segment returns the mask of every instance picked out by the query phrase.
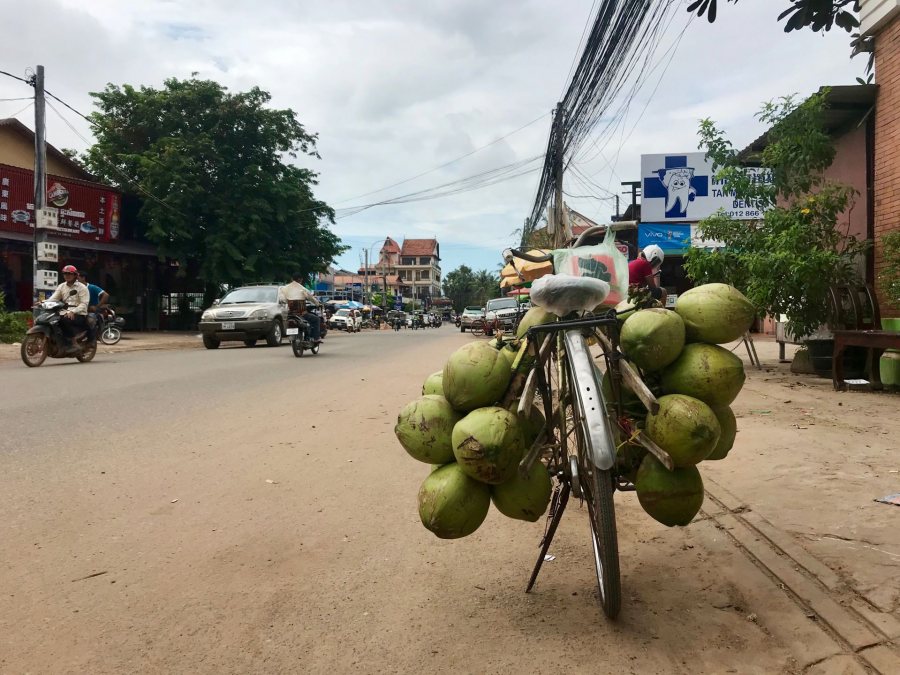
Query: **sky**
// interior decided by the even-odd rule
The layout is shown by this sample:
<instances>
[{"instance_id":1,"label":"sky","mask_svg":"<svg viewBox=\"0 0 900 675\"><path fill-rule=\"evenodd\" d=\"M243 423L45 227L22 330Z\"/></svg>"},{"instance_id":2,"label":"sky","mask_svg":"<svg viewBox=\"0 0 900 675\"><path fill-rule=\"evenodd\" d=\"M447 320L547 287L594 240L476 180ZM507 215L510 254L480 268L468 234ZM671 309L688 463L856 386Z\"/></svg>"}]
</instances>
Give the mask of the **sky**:
<instances>
[{"instance_id":1,"label":"sky","mask_svg":"<svg viewBox=\"0 0 900 675\"><path fill-rule=\"evenodd\" d=\"M309 132L318 134L319 159L297 160L320 173L316 195L337 209L364 205L430 188L518 162L522 167L512 179L438 199L369 208L339 220L331 227L351 249L334 262L339 267L358 269L366 248L374 259L384 238L438 238L444 275L462 265L497 271L502 249L517 242L516 232L531 209L554 106L564 91L592 11L591 2L524 0L364 0L253 0L31 0L27 3L0 0L5 32L0 69L22 77L37 64L45 65L46 88L84 114L92 111L91 93L109 84L159 87L168 77L214 79L236 92L258 86L272 94L271 106L292 109ZM576 157L578 173L566 172L567 204L597 222L608 222L623 181L640 180L640 154L696 152L698 120L709 117L725 129L736 147L743 147L765 130L753 116L763 102L794 93L806 95L825 85L854 84L865 68L865 55L850 60L849 37L845 32L785 34L776 19L788 0L750 0L721 6L715 25L686 14L687 0L657 0L674 4L656 42ZM47 138L55 147L84 150L91 140L91 125L56 103L47 113ZM16 116L33 129L34 113L27 100L4 100L30 95L30 87L0 76L0 117Z\"/></svg>"}]
</instances>

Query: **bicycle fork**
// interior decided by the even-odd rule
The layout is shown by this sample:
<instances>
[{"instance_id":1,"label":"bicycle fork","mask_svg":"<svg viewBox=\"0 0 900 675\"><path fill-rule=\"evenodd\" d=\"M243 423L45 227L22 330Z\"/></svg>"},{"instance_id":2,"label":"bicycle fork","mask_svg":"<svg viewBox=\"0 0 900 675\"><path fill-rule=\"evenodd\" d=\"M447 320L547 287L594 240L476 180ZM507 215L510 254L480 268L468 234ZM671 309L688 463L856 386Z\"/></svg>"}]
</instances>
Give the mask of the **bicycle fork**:
<instances>
[{"instance_id":1,"label":"bicycle fork","mask_svg":"<svg viewBox=\"0 0 900 675\"><path fill-rule=\"evenodd\" d=\"M540 545L540 551L525 592L530 592L536 580L551 544L569 499L571 488L569 482L565 481L560 483L554 491L550 506L548 525Z\"/></svg>"}]
</instances>

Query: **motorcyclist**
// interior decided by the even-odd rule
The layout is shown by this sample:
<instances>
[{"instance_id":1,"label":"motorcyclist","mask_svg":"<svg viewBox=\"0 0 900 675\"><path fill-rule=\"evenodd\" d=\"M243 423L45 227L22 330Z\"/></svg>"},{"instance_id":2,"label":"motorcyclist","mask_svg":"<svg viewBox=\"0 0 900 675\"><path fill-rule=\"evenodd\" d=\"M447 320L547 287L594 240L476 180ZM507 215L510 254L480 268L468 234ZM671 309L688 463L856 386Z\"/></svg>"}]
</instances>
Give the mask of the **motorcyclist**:
<instances>
[{"instance_id":1,"label":"motorcyclist","mask_svg":"<svg viewBox=\"0 0 900 675\"><path fill-rule=\"evenodd\" d=\"M661 287L659 276L662 263L664 259L664 253L661 247L655 244L650 244L643 249L637 258L628 264L629 272L629 285L648 288L651 297L665 304L667 296L665 289Z\"/></svg>"},{"instance_id":2,"label":"motorcyclist","mask_svg":"<svg viewBox=\"0 0 900 675\"><path fill-rule=\"evenodd\" d=\"M88 313L94 315L95 323L94 327L89 325L90 337L91 341L96 341L96 330L100 326L102 321L101 316L103 309L107 304L109 298L109 294L99 286L88 282L85 272L79 270L78 275L79 282L85 285L89 292L89 300Z\"/></svg>"},{"instance_id":3,"label":"motorcyclist","mask_svg":"<svg viewBox=\"0 0 900 675\"><path fill-rule=\"evenodd\" d=\"M74 337L79 331L88 329L87 317L90 295L88 288L77 279L78 271L74 265L65 265L62 270L64 280L47 300L64 302L68 307L67 311L60 313L60 329L67 340L68 346L72 346Z\"/></svg>"},{"instance_id":4,"label":"motorcyclist","mask_svg":"<svg viewBox=\"0 0 900 675\"><path fill-rule=\"evenodd\" d=\"M307 303L316 306L320 305L314 294L302 285L303 275L296 272L292 277L292 282L279 288L279 301L285 301L292 309L296 309L301 317L310 327L310 339L314 342L322 342L320 317L314 313L307 311L306 307Z\"/></svg>"}]
</instances>

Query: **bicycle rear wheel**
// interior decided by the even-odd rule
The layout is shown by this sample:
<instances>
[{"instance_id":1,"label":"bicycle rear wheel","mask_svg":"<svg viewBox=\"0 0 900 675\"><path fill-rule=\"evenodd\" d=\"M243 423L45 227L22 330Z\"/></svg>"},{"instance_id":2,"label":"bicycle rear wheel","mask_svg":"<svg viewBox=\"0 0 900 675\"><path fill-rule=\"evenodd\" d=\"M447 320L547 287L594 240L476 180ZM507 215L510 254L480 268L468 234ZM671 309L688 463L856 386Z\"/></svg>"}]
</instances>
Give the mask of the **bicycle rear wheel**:
<instances>
[{"instance_id":1,"label":"bicycle rear wheel","mask_svg":"<svg viewBox=\"0 0 900 675\"><path fill-rule=\"evenodd\" d=\"M615 620L621 608L621 585L614 501L614 478L612 470L604 470L597 467L594 459L596 450L591 447L591 435L588 430L604 420L600 420L596 415L606 415L605 405L597 404L602 400L599 385L595 376L588 385L596 396L589 405L574 394L575 380L573 376L574 365L569 361L570 355L566 354L565 378L567 382L564 397L565 420L570 431L567 440L570 446L568 452L576 456L574 484L587 506L590 524L591 540L600 603L605 615Z\"/></svg>"},{"instance_id":2,"label":"bicycle rear wheel","mask_svg":"<svg viewBox=\"0 0 900 675\"><path fill-rule=\"evenodd\" d=\"M485 325L484 321L479 320L475 320L470 327L470 332L474 335L478 337L484 335L485 329Z\"/></svg>"}]
</instances>

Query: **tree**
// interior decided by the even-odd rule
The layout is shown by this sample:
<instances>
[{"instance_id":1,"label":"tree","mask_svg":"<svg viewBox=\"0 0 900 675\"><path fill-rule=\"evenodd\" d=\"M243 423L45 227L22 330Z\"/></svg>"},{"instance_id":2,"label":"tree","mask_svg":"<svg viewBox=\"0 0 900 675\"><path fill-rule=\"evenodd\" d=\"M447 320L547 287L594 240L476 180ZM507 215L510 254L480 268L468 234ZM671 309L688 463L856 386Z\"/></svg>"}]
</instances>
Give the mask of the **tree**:
<instances>
[{"instance_id":1,"label":"tree","mask_svg":"<svg viewBox=\"0 0 900 675\"><path fill-rule=\"evenodd\" d=\"M852 283L857 278L857 264L870 242L857 240L837 225L856 196L852 187L824 179L824 171L831 163L836 152L822 122L828 90L823 90L797 106L791 96L764 105L758 117L770 126L767 145L760 159L762 167L771 169L772 183L756 181L757 174L746 171L732 145L709 118L700 122L701 147L712 161L717 178L725 181L736 197L765 211L762 222L737 221L721 213L700 222L701 236L725 243L725 251L690 248L685 258L685 270L696 283L717 281L736 285L761 312L773 315L787 314L789 330L799 338L812 333L827 320L828 287L832 285Z\"/></svg>"},{"instance_id":2,"label":"tree","mask_svg":"<svg viewBox=\"0 0 900 675\"><path fill-rule=\"evenodd\" d=\"M91 171L103 179L138 194L144 199L139 214L149 240L157 245L160 255L177 260L183 273L189 269L209 286L286 279L297 270L308 276L325 270L330 261L346 249L326 225L334 222L334 210L313 195L318 173L288 164L283 160L303 155L316 157L316 135L307 132L291 109L279 110L266 107L271 96L257 87L234 95L215 81L168 79L162 88L107 85L104 91L91 93L100 111L91 114L96 131L96 142L82 158Z\"/></svg>"},{"instance_id":3,"label":"tree","mask_svg":"<svg viewBox=\"0 0 900 675\"><path fill-rule=\"evenodd\" d=\"M467 306L484 305L488 299L500 297L499 275L485 270L474 272L467 266L461 265L458 269L451 271L444 277L443 286L443 293L445 297L449 298L455 311L460 312Z\"/></svg>"},{"instance_id":4,"label":"tree","mask_svg":"<svg viewBox=\"0 0 900 675\"><path fill-rule=\"evenodd\" d=\"M860 26L857 16L860 10L860 0L785 0L788 7L777 16L778 21L785 19L784 32L791 32L808 28L815 32L828 31L835 25L852 35L851 43L852 55L865 52L871 53L865 70L869 75L868 80L857 79L862 85L872 81L872 70L874 59L872 36L864 37L852 31ZM705 14L710 24L716 21L718 8L717 0L694 0L687 6L687 11L701 16ZM736 4L739 0L726 0L730 3Z\"/></svg>"},{"instance_id":5,"label":"tree","mask_svg":"<svg viewBox=\"0 0 900 675\"><path fill-rule=\"evenodd\" d=\"M815 32L831 29L834 24L848 32L860 24L853 14L859 12L860 0L787 0L788 7L778 15L778 21L787 18L784 29L786 33L808 27ZM713 23L717 16L717 0L695 0L686 8L689 13L696 12L698 16L706 15L709 22ZM739 0L726 0L735 5Z\"/></svg>"}]
</instances>

